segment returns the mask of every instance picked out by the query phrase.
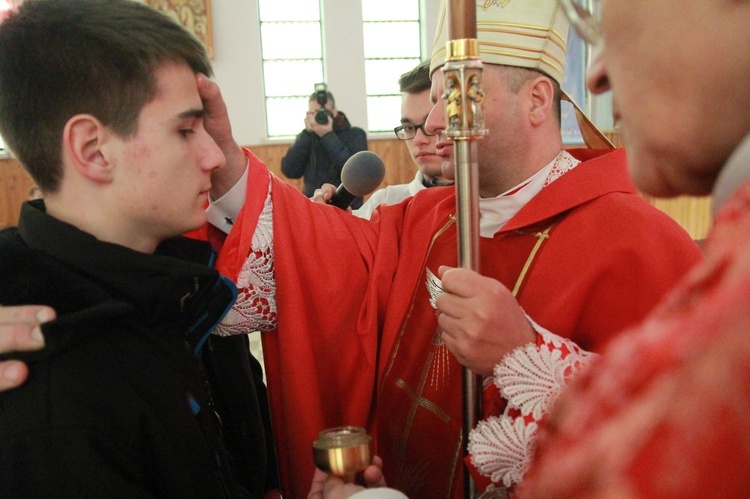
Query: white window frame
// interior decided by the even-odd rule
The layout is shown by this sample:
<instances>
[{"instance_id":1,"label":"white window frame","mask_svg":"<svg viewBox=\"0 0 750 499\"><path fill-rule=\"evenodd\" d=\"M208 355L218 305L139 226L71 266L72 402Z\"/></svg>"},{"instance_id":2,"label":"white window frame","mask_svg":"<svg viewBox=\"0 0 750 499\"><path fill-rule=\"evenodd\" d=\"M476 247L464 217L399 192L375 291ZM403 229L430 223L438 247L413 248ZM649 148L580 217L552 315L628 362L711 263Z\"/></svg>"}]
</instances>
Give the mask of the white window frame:
<instances>
[{"instance_id":1,"label":"white window frame","mask_svg":"<svg viewBox=\"0 0 750 499\"><path fill-rule=\"evenodd\" d=\"M403 19L404 16L394 16L388 19L365 20L363 14L363 31L368 27L375 27L379 25L388 25L394 28L403 25L417 23L417 39L413 40L417 50L417 54L403 52L397 55L368 57L367 53L364 56L366 80L368 75L368 62L381 62L390 63L401 68L390 72L388 77L391 81L391 92L373 92L370 88L366 89L368 116L368 128L371 133L392 133L392 128L399 124L400 112L400 94L398 83L400 75L413 69L425 58L426 48L423 42L426 34L425 30L424 11L419 0L416 0L417 6L417 19ZM388 118L381 123L381 128L376 128L378 119L373 116L373 111L382 109L384 104L387 111L394 115L392 119ZM375 0L359 0L362 2ZM394 107L389 109L388 104Z\"/></svg>"},{"instance_id":2,"label":"white window frame","mask_svg":"<svg viewBox=\"0 0 750 499\"><path fill-rule=\"evenodd\" d=\"M362 19L362 9L361 0L319 0L321 5L322 59L324 80L336 99L337 108L345 113L352 125L365 129L372 138L388 137L392 136L392 128L371 133L368 128L368 117L365 66L363 24L352 19ZM437 0L419 0L420 59L425 59L431 52L434 27L430 27L430 22L437 23ZM267 104L269 98L263 87L263 127L266 132L263 142L271 143L289 141L293 136L272 136L268 133ZM305 109L300 110L299 114L288 118L300 125L298 130L302 130L302 120ZM392 96L398 96L398 79L400 74L393 75L394 89ZM430 18L425 18L426 4L436 3L429 12ZM399 124L400 113L393 117L394 126ZM314 91L311 84L305 99ZM258 13L258 30L260 33L260 14ZM405 70L411 69L419 62L415 59L414 64ZM261 54L261 65L266 62Z\"/></svg>"}]
</instances>

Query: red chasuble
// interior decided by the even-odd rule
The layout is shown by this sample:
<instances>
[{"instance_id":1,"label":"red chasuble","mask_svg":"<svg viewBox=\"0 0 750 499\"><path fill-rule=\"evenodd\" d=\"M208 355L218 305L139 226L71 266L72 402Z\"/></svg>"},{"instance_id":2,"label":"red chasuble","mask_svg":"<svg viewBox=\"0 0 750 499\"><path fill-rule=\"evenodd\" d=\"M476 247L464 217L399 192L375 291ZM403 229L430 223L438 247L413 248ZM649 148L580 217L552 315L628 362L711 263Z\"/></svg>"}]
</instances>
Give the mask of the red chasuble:
<instances>
[{"instance_id":1,"label":"red chasuble","mask_svg":"<svg viewBox=\"0 0 750 499\"><path fill-rule=\"evenodd\" d=\"M744 243L750 241L750 180L744 182L720 211L704 247L707 261L695 269L640 327L619 337L582 377L573 382L549 414L549 423L540 429L538 456L518 493L523 497L599 497L732 498L747 497L750 490L750 423L748 404L750 397L750 305L750 256Z\"/></svg>"},{"instance_id":2,"label":"red chasuble","mask_svg":"<svg viewBox=\"0 0 750 499\"><path fill-rule=\"evenodd\" d=\"M313 472L311 445L320 429L344 424L364 426L376 436L376 452L383 458L386 481L412 497L460 497L462 493L462 458L460 365L434 338L437 322L429 301L428 276L441 265L456 265L455 193L452 187L427 189L397 205L380 207L369 221L360 219L333 207L311 202L289 185L273 177L274 247L279 330L262 336L283 492L287 497L306 497ZM697 246L676 223L637 196L626 172L624 151L570 150L582 163L543 189L491 239L481 239L481 273L499 279L514 291L525 311L542 326L595 352L623 328L639 322L668 289L701 257ZM218 270L235 279L249 251L251 238L266 194L270 175L260 162L251 157L247 203L219 255Z\"/></svg>"}]
</instances>

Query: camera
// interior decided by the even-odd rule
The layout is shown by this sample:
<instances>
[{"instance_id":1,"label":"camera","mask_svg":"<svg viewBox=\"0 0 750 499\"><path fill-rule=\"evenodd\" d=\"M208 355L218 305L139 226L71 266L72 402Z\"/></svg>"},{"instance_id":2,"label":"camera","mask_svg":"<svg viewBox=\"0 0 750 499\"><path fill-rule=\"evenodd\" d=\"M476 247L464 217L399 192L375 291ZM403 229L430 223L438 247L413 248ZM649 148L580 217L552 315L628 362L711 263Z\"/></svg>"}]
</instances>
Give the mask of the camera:
<instances>
[{"instance_id":1,"label":"camera","mask_svg":"<svg viewBox=\"0 0 750 499\"><path fill-rule=\"evenodd\" d=\"M327 124L329 117L334 117L331 111L324 108L328 101L327 96L327 85L324 83L316 83L314 87L317 103L322 107L316 111L314 117L316 123L321 124Z\"/></svg>"}]
</instances>

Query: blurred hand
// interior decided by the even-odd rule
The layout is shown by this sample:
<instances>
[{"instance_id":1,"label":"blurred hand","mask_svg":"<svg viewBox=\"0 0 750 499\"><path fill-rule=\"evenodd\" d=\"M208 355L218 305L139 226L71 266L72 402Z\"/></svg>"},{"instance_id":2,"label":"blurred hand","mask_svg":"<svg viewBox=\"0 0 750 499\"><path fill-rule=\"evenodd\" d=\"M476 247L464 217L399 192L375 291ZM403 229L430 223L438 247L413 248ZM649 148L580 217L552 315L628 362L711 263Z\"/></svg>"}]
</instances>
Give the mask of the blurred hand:
<instances>
[{"instance_id":1,"label":"blurred hand","mask_svg":"<svg viewBox=\"0 0 750 499\"><path fill-rule=\"evenodd\" d=\"M247 159L244 153L233 137L226 104L223 99L219 86L202 74L197 74L196 79L198 90L204 106L204 112L203 123L206 130L218 145L225 157L227 163L224 167L214 170L212 177L211 197L218 199L237 183L244 173L247 163Z\"/></svg>"},{"instance_id":2,"label":"blurred hand","mask_svg":"<svg viewBox=\"0 0 750 499\"><path fill-rule=\"evenodd\" d=\"M436 305L439 312L438 325L443 330L442 339L446 346L456 357L459 362L477 374L486 375L492 374L494 366L500 362L505 354L517 347L535 341L536 334L516 300L505 286L497 280L483 276L469 269L441 266L438 271L438 276L442 282L443 292L436 298Z\"/></svg>"},{"instance_id":3,"label":"blurred hand","mask_svg":"<svg viewBox=\"0 0 750 499\"><path fill-rule=\"evenodd\" d=\"M313 202L326 204L332 197L336 190L336 188L334 185L326 183L321 186L320 188L315 190L313 196L310 198Z\"/></svg>"},{"instance_id":4,"label":"blurred hand","mask_svg":"<svg viewBox=\"0 0 750 499\"><path fill-rule=\"evenodd\" d=\"M315 121L315 112L308 111L305 118L305 129L309 132L313 133L321 137L333 131L333 119L329 114L327 117L327 122L323 124L320 124Z\"/></svg>"},{"instance_id":5,"label":"blurred hand","mask_svg":"<svg viewBox=\"0 0 750 499\"><path fill-rule=\"evenodd\" d=\"M47 306L24 306L0 307L0 353L39 349L44 346L44 340L39 325L55 318L55 312ZM16 387L23 383L28 375L28 367L20 361L10 360L0 363L0 391Z\"/></svg>"},{"instance_id":6,"label":"blurred hand","mask_svg":"<svg viewBox=\"0 0 750 499\"><path fill-rule=\"evenodd\" d=\"M314 115L315 113L311 111L307 111L305 117L304 122L305 128L308 132L313 133L312 127L315 122L314 119Z\"/></svg>"},{"instance_id":7,"label":"blurred hand","mask_svg":"<svg viewBox=\"0 0 750 499\"><path fill-rule=\"evenodd\" d=\"M311 487L308 499L344 499L366 488L385 487L386 485L385 479L382 473L382 459L377 456L373 456L371 463L362 473L365 486L354 484L348 484L339 478L331 476L316 468Z\"/></svg>"}]
</instances>

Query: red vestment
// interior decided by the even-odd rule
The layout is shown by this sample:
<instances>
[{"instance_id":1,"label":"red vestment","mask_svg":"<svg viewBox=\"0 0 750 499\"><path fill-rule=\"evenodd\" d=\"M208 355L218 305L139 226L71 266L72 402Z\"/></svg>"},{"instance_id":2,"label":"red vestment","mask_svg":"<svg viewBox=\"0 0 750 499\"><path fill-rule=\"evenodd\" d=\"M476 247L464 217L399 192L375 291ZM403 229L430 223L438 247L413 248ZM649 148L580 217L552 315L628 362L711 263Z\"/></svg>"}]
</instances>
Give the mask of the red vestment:
<instances>
[{"instance_id":1,"label":"red vestment","mask_svg":"<svg viewBox=\"0 0 750 499\"><path fill-rule=\"evenodd\" d=\"M563 497L635 497L724 498L747 497L750 486L750 343L748 335L750 322L750 254L744 244L750 240L750 181L746 181L723 207L704 246L706 258L641 326L620 336L583 376L573 382L553 407L539 433L538 454L519 491L519 496L544 498Z\"/></svg>"},{"instance_id":2,"label":"red vestment","mask_svg":"<svg viewBox=\"0 0 750 499\"><path fill-rule=\"evenodd\" d=\"M437 323L427 287L427 269L436 274L439 265L456 265L455 196L453 188L432 188L400 204L380 207L371 220L361 220L331 206L313 203L287 184L274 177L272 185L276 296L278 311L278 331L262 335L268 382L284 494L303 498L309 490L312 473L311 444L321 429L344 424L365 426L376 435L376 452L384 458L384 472L389 484L414 497L461 496L462 464L460 366L433 338ZM701 257L698 248L676 223L637 196L626 172L624 151L571 150L571 154L585 161L543 189L491 239L481 239L481 271L516 290L520 304L537 323L561 336L570 337L583 348L596 351L621 330L640 321L669 288ZM269 172L251 157L248 199L219 256L218 269L235 280L249 251L252 234L266 195Z\"/></svg>"}]
</instances>

